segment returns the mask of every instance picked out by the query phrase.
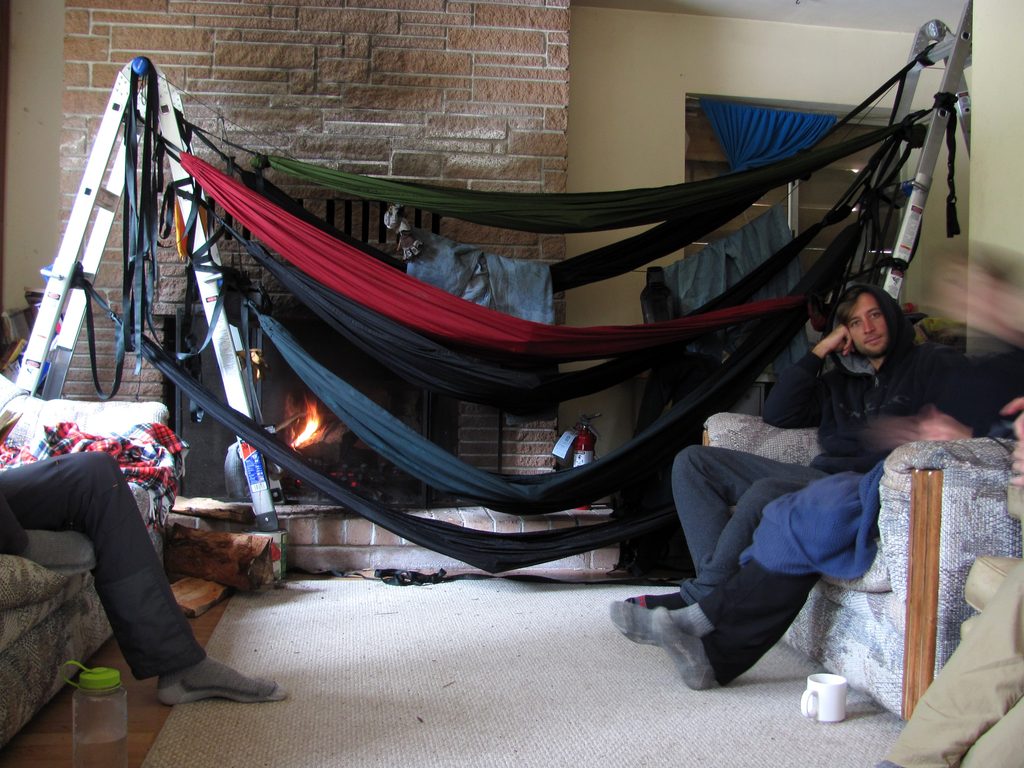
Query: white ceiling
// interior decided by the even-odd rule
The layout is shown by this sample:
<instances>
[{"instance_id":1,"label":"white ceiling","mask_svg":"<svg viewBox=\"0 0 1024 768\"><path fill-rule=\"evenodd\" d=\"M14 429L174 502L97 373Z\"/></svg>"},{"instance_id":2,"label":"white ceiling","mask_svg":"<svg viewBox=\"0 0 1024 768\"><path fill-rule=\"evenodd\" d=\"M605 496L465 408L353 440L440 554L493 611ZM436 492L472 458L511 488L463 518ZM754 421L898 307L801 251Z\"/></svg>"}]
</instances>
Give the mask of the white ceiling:
<instances>
[{"instance_id":1,"label":"white ceiling","mask_svg":"<svg viewBox=\"0 0 1024 768\"><path fill-rule=\"evenodd\" d=\"M821 26L915 33L928 21L937 18L954 30L958 28L966 0L572 0L574 5L665 12Z\"/></svg>"}]
</instances>

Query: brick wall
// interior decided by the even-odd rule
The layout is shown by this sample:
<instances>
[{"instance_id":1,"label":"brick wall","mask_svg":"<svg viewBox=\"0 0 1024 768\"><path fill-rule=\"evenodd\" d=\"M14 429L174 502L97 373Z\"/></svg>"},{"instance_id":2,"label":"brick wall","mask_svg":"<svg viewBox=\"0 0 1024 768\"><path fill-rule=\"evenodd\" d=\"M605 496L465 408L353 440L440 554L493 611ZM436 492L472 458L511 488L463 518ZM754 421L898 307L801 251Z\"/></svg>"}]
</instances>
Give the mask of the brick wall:
<instances>
[{"instance_id":1,"label":"brick wall","mask_svg":"<svg viewBox=\"0 0 1024 768\"><path fill-rule=\"evenodd\" d=\"M118 71L136 56L145 55L182 91L186 116L199 126L243 147L324 163L345 170L483 190L562 191L566 180L569 0L528 0L524 2L457 2L450 0L300 0L296 2L209 2L193 0L66 0L64 124L61 149L64 216L69 213L96 129ZM515 257L554 261L564 258L564 238L496 230L447 220L441 234ZM503 430L503 469L546 467L555 427L551 419ZM172 316L181 298L184 271L167 248L156 309L161 316ZM137 377L128 363L120 398L159 398L165 395L160 375L146 367ZM65 396L94 396L83 340L66 381ZM120 299L120 254L108 251L96 285L114 303ZM478 437L486 434L488 416L497 441L496 419L476 407L465 406L462 427ZM322 214L325 191L283 182L282 186ZM101 338L102 381L111 380L112 341ZM243 255L224 247L222 261L249 268ZM118 222L110 246L118 246Z\"/></svg>"}]
</instances>

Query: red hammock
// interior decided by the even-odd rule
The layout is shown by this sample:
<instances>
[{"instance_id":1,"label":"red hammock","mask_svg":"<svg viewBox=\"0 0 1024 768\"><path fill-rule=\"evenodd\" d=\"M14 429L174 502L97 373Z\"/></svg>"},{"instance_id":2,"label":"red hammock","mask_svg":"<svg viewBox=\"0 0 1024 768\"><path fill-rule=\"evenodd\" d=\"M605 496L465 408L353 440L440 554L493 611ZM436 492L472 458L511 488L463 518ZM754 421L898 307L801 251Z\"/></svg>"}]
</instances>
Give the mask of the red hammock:
<instances>
[{"instance_id":1,"label":"red hammock","mask_svg":"<svg viewBox=\"0 0 1024 768\"><path fill-rule=\"evenodd\" d=\"M610 358L632 351L685 340L725 326L793 309L804 304L804 297L785 297L653 324L579 327L549 325L527 321L466 301L384 265L287 212L199 158L183 153L180 164L220 205L271 249L325 286L397 322L457 346L554 361Z\"/></svg>"}]
</instances>

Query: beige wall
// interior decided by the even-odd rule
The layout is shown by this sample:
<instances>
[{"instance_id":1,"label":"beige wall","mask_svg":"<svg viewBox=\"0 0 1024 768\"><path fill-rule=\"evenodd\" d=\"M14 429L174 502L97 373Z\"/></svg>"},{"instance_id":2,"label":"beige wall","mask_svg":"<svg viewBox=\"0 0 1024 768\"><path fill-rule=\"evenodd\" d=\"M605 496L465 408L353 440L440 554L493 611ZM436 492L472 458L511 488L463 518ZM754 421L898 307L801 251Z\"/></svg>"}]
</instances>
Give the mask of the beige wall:
<instances>
[{"instance_id":1,"label":"beige wall","mask_svg":"<svg viewBox=\"0 0 1024 768\"><path fill-rule=\"evenodd\" d=\"M1024 23L1024 6L1017 0L976 0L974 16L975 41L972 71L972 165L975 182L972 186L972 205L970 213L972 248L978 243L990 243L1019 251L1024 241L1024 219L1021 214L1023 202L1024 158L1021 142L1024 126L1024 85L1020 72L1020 39Z\"/></svg>"},{"instance_id":2,"label":"beige wall","mask_svg":"<svg viewBox=\"0 0 1024 768\"><path fill-rule=\"evenodd\" d=\"M574 7L571 25L568 189L578 191L664 185L683 179L684 99L687 93L852 106L859 103L908 61L913 35L849 30L659 13ZM567 322L574 325L641 322L639 296L644 280L643 270L568 292ZM632 436L632 417L643 385L635 381L598 395L562 405L560 425L569 425L580 412L602 412L600 448L607 451ZM921 262L937 238L944 249L945 164L943 158L926 217ZM626 236L620 232L570 237L567 248L570 256ZM916 102L928 106L942 75L928 71L921 76ZM915 262L903 297L916 301L913 272L925 273L926 264ZM962 175L958 190L965 203L968 180ZM961 210L961 224L966 230L967 214ZM966 238L961 238L959 248L966 249ZM960 19L946 19L955 28Z\"/></svg>"},{"instance_id":3,"label":"beige wall","mask_svg":"<svg viewBox=\"0 0 1024 768\"><path fill-rule=\"evenodd\" d=\"M9 0L11 8L11 63L9 88L4 249L2 309L17 309L25 306L24 291L26 287L41 288L44 282L38 270L53 260L59 239L59 154L63 68L63 2L59 0Z\"/></svg>"}]
</instances>

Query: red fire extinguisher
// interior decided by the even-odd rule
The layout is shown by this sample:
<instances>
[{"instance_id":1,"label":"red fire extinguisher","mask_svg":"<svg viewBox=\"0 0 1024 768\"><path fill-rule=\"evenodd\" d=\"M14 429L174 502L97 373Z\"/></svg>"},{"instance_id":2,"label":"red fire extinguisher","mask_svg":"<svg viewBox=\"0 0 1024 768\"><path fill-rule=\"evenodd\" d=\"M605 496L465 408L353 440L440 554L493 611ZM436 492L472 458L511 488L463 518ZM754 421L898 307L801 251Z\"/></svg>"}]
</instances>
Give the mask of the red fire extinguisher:
<instances>
[{"instance_id":1,"label":"red fire extinguisher","mask_svg":"<svg viewBox=\"0 0 1024 768\"><path fill-rule=\"evenodd\" d=\"M599 414L582 415L574 428L576 435L573 442L573 466L577 467L591 463L595 457L596 440L598 435L592 426L591 421L601 415Z\"/></svg>"}]
</instances>

